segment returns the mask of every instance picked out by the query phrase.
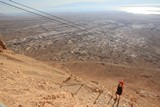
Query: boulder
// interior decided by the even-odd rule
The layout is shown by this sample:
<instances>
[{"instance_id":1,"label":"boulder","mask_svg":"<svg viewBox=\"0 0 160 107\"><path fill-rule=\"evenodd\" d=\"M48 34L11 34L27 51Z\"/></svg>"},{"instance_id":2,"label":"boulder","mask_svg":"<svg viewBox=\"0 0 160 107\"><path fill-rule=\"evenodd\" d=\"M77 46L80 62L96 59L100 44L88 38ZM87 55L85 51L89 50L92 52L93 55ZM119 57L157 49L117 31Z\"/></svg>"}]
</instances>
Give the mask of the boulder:
<instances>
[{"instance_id":1,"label":"boulder","mask_svg":"<svg viewBox=\"0 0 160 107\"><path fill-rule=\"evenodd\" d=\"M1 39L0 40L0 47L3 49L7 49L7 47Z\"/></svg>"}]
</instances>

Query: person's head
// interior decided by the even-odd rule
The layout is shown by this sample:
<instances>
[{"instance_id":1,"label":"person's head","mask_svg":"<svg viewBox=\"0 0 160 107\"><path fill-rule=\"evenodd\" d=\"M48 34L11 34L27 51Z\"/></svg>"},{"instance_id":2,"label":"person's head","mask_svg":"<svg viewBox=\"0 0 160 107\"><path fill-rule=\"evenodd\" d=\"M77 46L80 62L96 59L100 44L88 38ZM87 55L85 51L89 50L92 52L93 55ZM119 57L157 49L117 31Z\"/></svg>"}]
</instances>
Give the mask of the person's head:
<instances>
[{"instance_id":1,"label":"person's head","mask_svg":"<svg viewBox=\"0 0 160 107\"><path fill-rule=\"evenodd\" d=\"M119 83L122 87L124 85L124 81L122 80L120 80Z\"/></svg>"}]
</instances>

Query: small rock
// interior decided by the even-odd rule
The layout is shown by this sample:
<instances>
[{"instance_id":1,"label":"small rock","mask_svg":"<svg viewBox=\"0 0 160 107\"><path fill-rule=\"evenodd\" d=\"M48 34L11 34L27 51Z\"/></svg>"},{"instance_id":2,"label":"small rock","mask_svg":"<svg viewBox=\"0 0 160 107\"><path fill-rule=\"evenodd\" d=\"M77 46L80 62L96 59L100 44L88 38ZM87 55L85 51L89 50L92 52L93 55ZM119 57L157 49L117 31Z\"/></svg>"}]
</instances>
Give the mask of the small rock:
<instances>
[{"instance_id":1,"label":"small rock","mask_svg":"<svg viewBox=\"0 0 160 107\"><path fill-rule=\"evenodd\" d=\"M54 95L52 95L52 99L54 99L55 101L56 97L55 95Z\"/></svg>"},{"instance_id":2,"label":"small rock","mask_svg":"<svg viewBox=\"0 0 160 107\"><path fill-rule=\"evenodd\" d=\"M100 63L103 65L105 65L105 63Z\"/></svg>"},{"instance_id":3,"label":"small rock","mask_svg":"<svg viewBox=\"0 0 160 107\"><path fill-rule=\"evenodd\" d=\"M18 107L24 107L22 105L18 105Z\"/></svg>"},{"instance_id":4,"label":"small rock","mask_svg":"<svg viewBox=\"0 0 160 107\"><path fill-rule=\"evenodd\" d=\"M0 65L4 65L5 64L1 62Z\"/></svg>"},{"instance_id":5,"label":"small rock","mask_svg":"<svg viewBox=\"0 0 160 107\"><path fill-rule=\"evenodd\" d=\"M95 91L94 94L95 95L96 95Z\"/></svg>"}]
</instances>

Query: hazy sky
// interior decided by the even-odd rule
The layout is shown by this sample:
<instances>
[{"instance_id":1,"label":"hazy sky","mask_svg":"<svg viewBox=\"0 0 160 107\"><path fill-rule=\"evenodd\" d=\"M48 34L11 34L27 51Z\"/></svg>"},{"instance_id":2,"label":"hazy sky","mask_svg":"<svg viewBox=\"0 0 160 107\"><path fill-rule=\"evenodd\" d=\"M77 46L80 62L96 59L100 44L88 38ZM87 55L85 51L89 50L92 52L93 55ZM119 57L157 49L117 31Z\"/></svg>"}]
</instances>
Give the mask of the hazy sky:
<instances>
[{"instance_id":1,"label":"hazy sky","mask_svg":"<svg viewBox=\"0 0 160 107\"><path fill-rule=\"evenodd\" d=\"M71 12L86 11L84 12L91 11L100 11L115 10L119 10L134 13L140 13L149 14L151 13L156 14L160 14L160 0L13 0L15 1L26 5L38 9L46 11L57 12ZM4 13L2 14L8 13L23 12L9 6L3 5L5 4L0 3L0 13ZM2 1L13 4L8 0L0 0L1 1ZM18 6L17 4L16 6Z\"/></svg>"}]
</instances>

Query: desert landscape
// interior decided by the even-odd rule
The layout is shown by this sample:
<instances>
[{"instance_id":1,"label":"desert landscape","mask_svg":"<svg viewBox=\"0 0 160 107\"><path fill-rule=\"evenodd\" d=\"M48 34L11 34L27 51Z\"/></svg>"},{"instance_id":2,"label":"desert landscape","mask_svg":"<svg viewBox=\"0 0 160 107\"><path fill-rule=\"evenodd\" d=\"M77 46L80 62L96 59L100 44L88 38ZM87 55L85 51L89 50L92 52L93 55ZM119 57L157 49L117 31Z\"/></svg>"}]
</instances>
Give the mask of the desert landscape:
<instances>
[{"instance_id":1,"label":"desert landscape","mask_svg":"<svg viewBox=\"0 0 160 107\"><path fill-rule=\"evenodd\" d=\"M7 48L2 50L0 54L0 65L1 81L0 102L1 102L8 107L113 107L117 107L113 100L119 80L124 80L124 92L118 107L160 107L160 50L160 15L139 15L120 12L85 13L59 14L55 15L76 23L76 28L58 23L47 19L35 16L6 16L2 14L0 16L0 37L4 42Z\"/></svg>"}]
</instances>

